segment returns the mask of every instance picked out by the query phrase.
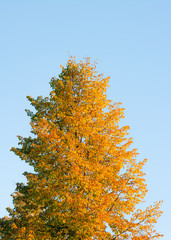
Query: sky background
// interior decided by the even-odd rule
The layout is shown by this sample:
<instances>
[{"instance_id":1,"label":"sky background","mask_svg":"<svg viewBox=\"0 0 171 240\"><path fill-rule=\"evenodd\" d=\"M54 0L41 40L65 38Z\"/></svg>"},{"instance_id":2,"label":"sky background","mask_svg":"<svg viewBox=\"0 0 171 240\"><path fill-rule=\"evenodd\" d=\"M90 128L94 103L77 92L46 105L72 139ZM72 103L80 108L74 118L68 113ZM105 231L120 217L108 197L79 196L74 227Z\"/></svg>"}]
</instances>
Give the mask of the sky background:
<instances>
[{"instance_id":1,"label":"sky background","mask_svg":"<svg viewBox=\"0 0 171 240\"><path fill-rule=\"evenodd\" d=\"M79 60L85 57L91 57L92 61L98 60L97 71L111 77L107 97L115 102L122 102L125 109L125 118L121 123L130 126L130 135L134 140L134 145L140 154L138 160L149 159L144 169L149 191L146 198L146 206L158 200L164 200L162 208L164 212L155 229L166 236L162 239L171 240L170 222L171 210L171 165L170 161L171 111L171 1L163 0L97 0L76 1L72 0L24 0L0 0L0 69L0 107L1 111L0 124L0 146L1 150L0 169L0 218L7 214L5 208L12 205L12 199L10 195L15 190L16 182L26 181L22 172L31 170L31 168L12 153L9 148L17 145L17 135L26 136L30 135L29 117L26 116L25 109L30 108L29 103L26 99L27 94L35 98L40 95L48 96L50 91L49 82L52 76L57 76L60 72L60 64L65 66L70 54Z\"/></svg>"}]
</instances>

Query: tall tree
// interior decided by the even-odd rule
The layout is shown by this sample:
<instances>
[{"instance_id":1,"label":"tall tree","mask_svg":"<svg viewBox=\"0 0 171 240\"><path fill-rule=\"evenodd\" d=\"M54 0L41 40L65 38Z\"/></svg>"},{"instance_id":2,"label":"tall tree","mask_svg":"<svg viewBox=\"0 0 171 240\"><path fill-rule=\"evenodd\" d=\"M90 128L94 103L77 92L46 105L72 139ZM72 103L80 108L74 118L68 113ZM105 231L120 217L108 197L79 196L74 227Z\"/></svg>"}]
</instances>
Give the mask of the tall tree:
<instances>
[{"instance_id":1,"label":"tall tree","mask_svg":"<svg viewBox=\"0 0 171 240\"><path fill-rule=\"evenodd\" d=\"M136 149L131 149L132 138L128 135L129 126L119 127L119 120L124 117L120 103L114 103L107 99L106 92L108 85L109 77L105 78L101 74L97 75L96 66L91 64L89 57L84 61L76 62L75 58L69 58L66 67L61 66L62 71L58 78L52 78L50 82L52 90L49 96L44 98L40 96L35 99L29 96L27 97L36 111L25 110L31 118L32 136L24 138L18 135L20 147L10 149L19 157L34 168L34 173L23 172L27 179L27 184L18 183L13 196L14 209L8 208L9 217L0 218L0 239L11 239L43 240L54 239L62 240L67 239L79 240L83 239L87 240L92 239L113 240L126 239L137 240L158 239L161 235L154 231L154 225L161 214L159 207L160 202L143 210L137 209L137 205L144 199L147 189L142 168L146 161L138 162Z\"/></svg>"}]
</instances>

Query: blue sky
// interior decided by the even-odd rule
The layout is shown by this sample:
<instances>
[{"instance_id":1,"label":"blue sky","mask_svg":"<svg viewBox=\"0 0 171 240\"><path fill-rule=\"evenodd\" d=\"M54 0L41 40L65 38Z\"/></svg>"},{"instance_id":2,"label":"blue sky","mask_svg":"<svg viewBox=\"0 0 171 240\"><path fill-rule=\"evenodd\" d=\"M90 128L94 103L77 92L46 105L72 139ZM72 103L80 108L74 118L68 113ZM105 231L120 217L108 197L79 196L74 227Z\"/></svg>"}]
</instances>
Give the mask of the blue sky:
<instances>
[{"instance_id":1,"label":"blue sky","mask_svg":"<svg viewBox=\"0 0 171 240\"><path fill-rule=\"evenodd\" d=\"M12 206L12 199L10 195L15 189L16 182L25 181L22 173L30 168L10 151L11 146L17 146L17 135L29 136L30 132L29 119L23 109L30 108L25 96L30 95L35 98L39 95L48 96L50 90L49 83L51 77L56 76L60 73L60 64L65 65L69 55L76 56L78 60L88 56L94 61L98 59L98 71L110 76L110 86L107 97L115 102L122 102L125 109L125 118L122 123L130 126L130 134L134 140L134 147L138 148L140 160L148 157L148 162L144 169L146 176L149 192L146 198L146 205L151 204L155 201L163 199L164 201L162 209L164 213L156 226L157 230L165 235L164 239L171 239L170 225L171 207L170 141L171 131L171 66L171 1L161 0L107 0L103 1L89 0L85 1L65 0L33 0L26 1L18 0L0 0L0 29L1 33L0 44L0 63L1 67L0 76L1 86L0 103L1 107L0 130L1 135L0 186L1 191L0 206L0 217L6 215L5 207Z\"/></svg>"}]
</instances>

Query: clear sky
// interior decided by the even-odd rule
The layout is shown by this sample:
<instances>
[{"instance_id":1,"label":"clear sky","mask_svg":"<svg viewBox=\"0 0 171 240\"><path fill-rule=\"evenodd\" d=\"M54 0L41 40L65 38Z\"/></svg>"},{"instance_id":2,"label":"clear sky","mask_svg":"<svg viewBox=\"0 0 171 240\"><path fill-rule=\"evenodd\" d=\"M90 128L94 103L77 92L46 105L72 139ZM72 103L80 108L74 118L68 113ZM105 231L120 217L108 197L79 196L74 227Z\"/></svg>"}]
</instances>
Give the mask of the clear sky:
<instances>
[{"instance_id":1,"label":"clear sky","mask_svg":"<svg viewBox=\"0 0 171 240\"><path fill-rule=\"evenodd\" d=\"M134 145L138 150L140 160L148 157L148 162L144 169L146 176L149 192L146 198L147 206L155 201L164 199L163 208L164 213L156 226L157 231L166 235L163 239L171 240L170 222L171 212L171 164L170 159L171 142L170 138L171 134L171 1L163 0L97 0L76 1L72 0L19 0L0 0L0 67L0 79L1 83L0 102L1 115L0 122L1 143L0 178L0 217L6 215L5 207L12 206L12 199L10 195L15 189L16 182L25 181L22 173L30 168L10 151L11 146L17 146L17 135L29 136L30 132L29 119L23 109L30 108L25 96L30 95L35 98L39 95L48 96L50 90L49 83L51 77L56 76L60 73L60 64L65 65L69 55L75 56L79 59L88 56L93 60L98 59L98 71L110 76L110 86L107 97L115 102L122 102L125 109L125 118L122 124L130 125L130 134L134 140Z\"/></svg>"}]
</instances>

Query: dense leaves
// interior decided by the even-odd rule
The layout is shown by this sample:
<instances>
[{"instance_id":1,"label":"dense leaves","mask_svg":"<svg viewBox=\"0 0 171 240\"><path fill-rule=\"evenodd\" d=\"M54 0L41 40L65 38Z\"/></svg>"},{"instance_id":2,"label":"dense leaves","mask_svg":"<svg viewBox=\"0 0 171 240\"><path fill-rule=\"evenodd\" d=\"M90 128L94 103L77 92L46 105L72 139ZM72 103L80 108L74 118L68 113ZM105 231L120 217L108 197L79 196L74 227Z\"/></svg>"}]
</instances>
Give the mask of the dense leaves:
<instances>
[{"instance_id":1,"label":"dense leaves","mask_svg":"<svg viewBox=\"0 0 171 240\"><path fill-rule=\"evenodd\" d=\"M0 218L0 239L25 239L29 240L56 239L62 240L67 239L79 240L84 239L98 239L115 240L124 239L139 240L156 239L161 236L152 229L161 213L158 202L142 211L136 207L143 200L147 191L142 168L146 160L139 163L136 159L137 154L136 149L131 150L132 139L128 135L129 126L119 127L119 120L124 117L120 103L116 104L107 99L106 92L109 79L97 74L95 66L90 64L90 59L77 63L74 58L70 58L65 68L61 65L62 71L58 78L52 78L50 83L52 90L49 96L44 98L40 96L35 99L29 96L28 99L36 111L26 110L31 119L32 136L27 138L19 137L19 148L12 148L13 152L35 169L33 173L24 172L28 184L18 183L13 196L14 209L8 208L9 217Z\"/></svg>"}]
</instances>

